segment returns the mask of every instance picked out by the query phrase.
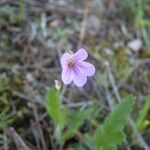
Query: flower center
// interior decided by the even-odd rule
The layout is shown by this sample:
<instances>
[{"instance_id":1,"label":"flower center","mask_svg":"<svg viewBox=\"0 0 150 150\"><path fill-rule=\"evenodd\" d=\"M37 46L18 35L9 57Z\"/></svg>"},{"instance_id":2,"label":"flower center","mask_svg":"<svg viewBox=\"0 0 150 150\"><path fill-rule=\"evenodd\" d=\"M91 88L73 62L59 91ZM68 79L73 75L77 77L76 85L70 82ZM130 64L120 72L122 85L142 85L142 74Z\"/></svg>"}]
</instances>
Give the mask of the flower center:
<instances>
[{"instance_id":1,"label":"flower center","mask_svg":"<svg viewBox=\"0 0 150 150\"><path fill-rule=\"evenodd\" d=\"M75 67L76 63L74 60L70 59L68 62L68 67L72 68Z\"/></svg>"}]
</instances>

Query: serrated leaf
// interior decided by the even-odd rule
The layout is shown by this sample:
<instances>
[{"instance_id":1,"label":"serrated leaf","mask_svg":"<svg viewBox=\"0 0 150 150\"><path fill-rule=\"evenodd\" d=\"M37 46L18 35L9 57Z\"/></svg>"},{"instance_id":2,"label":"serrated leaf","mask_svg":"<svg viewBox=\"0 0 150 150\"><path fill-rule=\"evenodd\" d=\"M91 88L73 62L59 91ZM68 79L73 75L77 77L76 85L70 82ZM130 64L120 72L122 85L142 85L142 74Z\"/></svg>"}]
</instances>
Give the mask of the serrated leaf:
<instances>
[{"instance_id":1,"label":"serrated leaf","mask_svg":"<svg viewBox=\"0 0 150 150\"><path fill-rule=\"evenodd\" d=\"M56 124L57 125L62 129L63 129L65 120L65 110L62 106L60 102L60 95L59 91L58 91L53 88L51 89L47 92L46 99L46 107L48 114L53 120Z\"/></svg>"},{"instance_id":2,"label":"serrated leaf","mask_svg":"<svg viewBox=\"0 0 150 150\"><path fill-rule=\"evenodd\" d=\"M128 118L132 109L132 106L134 101L134 97L132 96L127 96L129 97L125 97L107 117L104 122L103 125L99 125L95 133L94 141L97 146L97 149L102 150L117 150L117 146L122 143L124 138L124 134L123 130L125 126L127 118Z\"/></svg>"}]
</instances>

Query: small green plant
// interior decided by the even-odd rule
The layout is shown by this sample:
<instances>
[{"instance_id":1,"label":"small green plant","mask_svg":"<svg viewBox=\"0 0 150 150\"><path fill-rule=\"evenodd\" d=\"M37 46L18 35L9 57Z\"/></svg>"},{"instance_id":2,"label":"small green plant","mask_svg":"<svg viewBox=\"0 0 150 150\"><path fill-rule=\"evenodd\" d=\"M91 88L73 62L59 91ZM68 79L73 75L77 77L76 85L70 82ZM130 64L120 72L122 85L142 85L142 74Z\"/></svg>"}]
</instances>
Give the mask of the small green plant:
<instances>
[{"instance_id":1,"label":"small green plant","mask_svg":"<svg viewBox=\"0 0 150 150\"><path fill-rule=\"evenodd\" d=\"M24 0L19 0L19 10L18 23L20 24L24 24L26 20L25 10L26 6L26 1Z\"/></svg>"},{"instance_id":2,"label":"small green plant","mask_svg":"<svg viewBox=\"0 0 150 150\"><path fill-rule=\"evenodd\" d=\"M46 96L46 108L49 116L53 121L55 125L55 133L54 131L55 136L59 142L63 143L66 140L74 136L83 123L85 119L89 118L97 109L97 107L93 106L92 106L89 108L84 109L80 109L78 112L69 110L69 108L63 106L60 101L60 91L57 91L57 90L53 88L49 90Z\"/></svg>"},{"instance_id":3,"label":"small green plant","mask_svg":"<svg viewBox=\"0 0 150 150\"><path fill-rule=\"evenodd\" d=\"M47 111L50 117L52 118L56 125L57 125L62 129L63 129L65 120L65 116L66 116L64 107L61 104L60 99L60 95L59 91L58 91L53 88L51 89L50 89L46 96L46 105Z\"/></svg>"},{"instance_id":4,"label":"small green plant","mask_svg":"<svg viewBox=\"0 0 150 150\"><path fill-rule=\"evenodd\" d=\"M123 131L124 128L126 124L126 122L132 110L132 106L134 102L134 97L132 96L126 96L122 101L122 102L117 105L114 109L106 118L103 124L97 126L96 130L95 131L94 137L90 138L89 137L89 142L95 150L117 150L117 146L121 144L123 142L125 135ZM60 92L54 89L50 89L47 94L46 99L46 105L47 111L51 119L54 121L55 125L55 133L58 133L55 137L61 141L63 143L68 139L72 137L76 134L83 123L85 119L89 118L95 111L96 110L100 110L100 109L94 106L92 106L86 109L82 109L77 112L70 111L69 108L63 106L60 102ZM58 131L59 128L59 133Z\"/></svg>"},{"instance_id":5,"label":"small green plant","mask_svg":"<svg viewBox=\"0 0 150 150\"><path fill-rule=\"evenodd\" d=\"M9 79L5 76L0 76L0 113L3 112L5 112L5 110L9 110L8 94L9 88Z\"/></svg>"},{"instance_id":6,"label":"small green plant","mask_svg":"<svg viewBox=\"0 0 150 150\"><path fill-rule=\"evenodd\" d=\"M0 112L0 129L2 129L6 127L10 124L11 124L12 120L11 115L9 113L9 108L10 110L9 105L8 99L7 96L8 98L7 92L9 88L9 79L5 76L1 75L3 76L0 76L0 109L1 107ZM4 134L0 134L2 137L3 135Z\"/></svg>"},{"instance_id":7,"label":"small green plant","mask_svg":"<svg viewBox=\"0 0 150 150\"><path fill-rule=\"evenodd\" d=\"M24 24L26 20L25 11L25 6L26 8L25 3L26 5L25 0L19 0L18 3L18 9L17 11L17 7L14 7L7 5L1 8L0 7L0 12L4 14L8 17L10 23L19 25L23 25Z\"/></svg>"},{"instance_id":8,"label":"small green plant","mask_svg":"<svg viewBox=\"0 0 150 150\"><path fill-rule=\"evenodd\" d=\"M11 117L8 113L7 115L8 110L6 110L0 113L0 129L7 127L12 121Z\"/></svg>"},{"instance_id":9,"label":"small green plant","mask_svg":"<svg viewBox=\"0 0 150 150\"><path fill-rule=\"evenodd\" d=\"M146 99L142 109L140 112L140 113L137 119L137 123L135 124L137 124L137 128L140 130L144 130L150 123L150 121L146 120L145 119L145 118L150 110L150 96L148 96L147 99Z\"/></svg>"},{"instance_id":10,"label":"small green plant","mask_svg":"<svg viewBox=\"0 0 150 150\"><path fill-rule=\"evenodd\" d=\"M6 14L4 15L8 16L9 21L12 23L13 23L15 16L15 9L14 8L7 5L5 6L1 8L0 7L0 12Z\"/></svg>"},{"instance_id":11,"label":"small green plant","mask_svg":"<svg viewBox=\"0 0 150 150\"><path fill-rule=\"evenodd\" d=\"M62 143L63 142L62 138L63 140L62 135L62 131L64 128L66 116L65 108L61 105L60 98L60 92L53 88L49 90L46 96L46 107L48 114L52 119L53 120L56 127L55 128L54 134L55 134L54 136L56 137L58 141Z\"/></svg>"}]
</instances>

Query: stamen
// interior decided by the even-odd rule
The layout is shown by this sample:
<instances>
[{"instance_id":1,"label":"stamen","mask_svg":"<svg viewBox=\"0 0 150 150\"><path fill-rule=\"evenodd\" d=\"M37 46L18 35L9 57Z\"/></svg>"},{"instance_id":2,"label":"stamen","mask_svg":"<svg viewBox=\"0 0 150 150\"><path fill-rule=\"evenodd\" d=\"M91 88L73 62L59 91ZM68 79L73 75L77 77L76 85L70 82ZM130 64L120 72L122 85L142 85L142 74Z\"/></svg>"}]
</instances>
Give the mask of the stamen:
<instances>
[{"instance_id":1,"label":"stamen","mask_svg":"<svg viewBox=\"0 0 150 150\"><path fill-rule=\"evenodd\" d=\"M68 67L73 68L75 66L76 62L72 59L71 58L68 62Z\"/></svg>"}]
</instances>

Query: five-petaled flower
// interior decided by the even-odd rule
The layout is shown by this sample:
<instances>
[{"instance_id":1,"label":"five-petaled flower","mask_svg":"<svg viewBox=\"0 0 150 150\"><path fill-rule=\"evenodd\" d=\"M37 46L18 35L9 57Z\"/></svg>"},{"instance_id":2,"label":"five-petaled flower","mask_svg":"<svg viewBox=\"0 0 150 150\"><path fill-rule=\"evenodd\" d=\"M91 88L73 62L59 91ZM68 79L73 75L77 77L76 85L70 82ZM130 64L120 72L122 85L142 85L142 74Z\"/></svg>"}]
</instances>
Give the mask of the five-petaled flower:
<instances>
[{"instance_id":1,"label":"five-petaled flower","mask_svg":"<svg viewBox=\"0 0 150 150\"><path fill-rule=\"evenodd\" d=\"M86 50L81 48L75 53L74 54L70 53L65 53L61 58L61 64L63 71L62 69L62 73L61 78L64 84L69 84L73 81L76 86L80 87L84 86L87 80L87 76L91 76L95 74L95 67L90 63L84 61L88 56L88 54Z\"/></svg>"}]
</instances>

